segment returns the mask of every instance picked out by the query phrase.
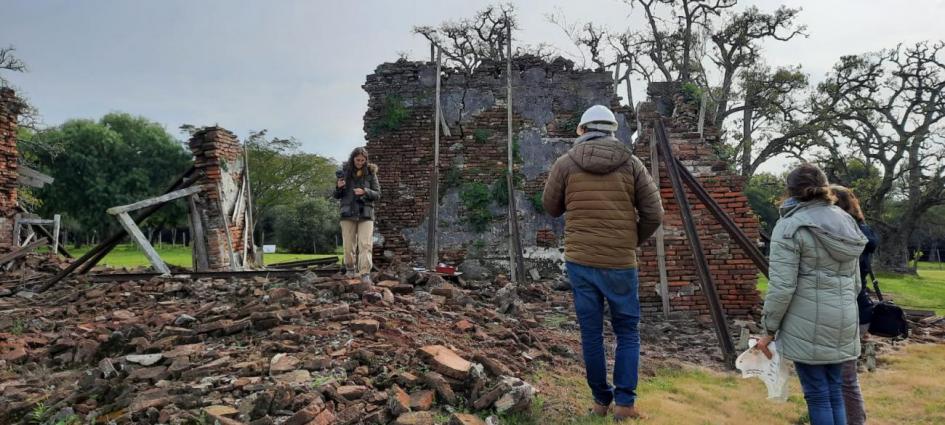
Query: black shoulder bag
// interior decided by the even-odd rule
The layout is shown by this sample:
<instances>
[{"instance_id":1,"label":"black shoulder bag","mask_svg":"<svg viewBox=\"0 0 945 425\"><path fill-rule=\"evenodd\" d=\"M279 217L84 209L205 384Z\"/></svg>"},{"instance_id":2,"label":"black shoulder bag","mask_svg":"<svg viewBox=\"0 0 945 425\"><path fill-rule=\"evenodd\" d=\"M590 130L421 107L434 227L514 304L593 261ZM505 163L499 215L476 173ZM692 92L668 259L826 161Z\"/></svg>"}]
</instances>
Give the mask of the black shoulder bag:
<instances>
[{"instance_id":1,"label":"black shoulder bag","mask_svg":"<svg viewBox=\"0 0 945 425\"><path fill-rule=\"evenodd\" d=\"M870 275L875 293L880 302L873 306L872 317L869 329L869 333L874 335L893 338L899 336L908 337L909 331L909 326L902 308L896 305L891 301L885 300L879 288L878 281L871 271Z\"/></svg>"}]
</instances>

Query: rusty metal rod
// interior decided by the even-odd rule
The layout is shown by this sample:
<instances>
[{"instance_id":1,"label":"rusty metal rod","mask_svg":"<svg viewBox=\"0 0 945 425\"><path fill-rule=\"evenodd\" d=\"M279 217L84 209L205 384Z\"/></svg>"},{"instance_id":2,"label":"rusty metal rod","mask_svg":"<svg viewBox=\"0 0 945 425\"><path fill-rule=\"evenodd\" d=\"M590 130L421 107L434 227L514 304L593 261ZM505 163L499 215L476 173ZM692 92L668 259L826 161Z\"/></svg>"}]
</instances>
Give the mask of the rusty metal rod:
<instances>
[{"instance_id":1,"label":"rusty metal rod","mask_svg":"<svg viewBox=\"0 0 945 425\"><path fill-rule=\"evenodd\" d=\"M673 157L674 161L684 183L689 187L691 191L709 211L749 257L763 274L767 279L768 275L768 261L763 254L751 240L737 225L732 219L711 196L698 180L683 165L678 158Z\"/></svg>"},{"instance_id":2,"label":"rusty metal rod","mask_svg":"<svg viewBox=\"0 0 945 425\"><path fill-rule=\"evenodd\" d=\"M674 196L679 206L687 237L689 240L695 265L699 276L702 289L707 301L726 367L734 369L736 353L728 327L726 318L711 274L691 212L691 208L685 193L680 174L664 127L661 118L655 118L654 128L663 161L673 187Z\"/></svg>"}]
</instances>

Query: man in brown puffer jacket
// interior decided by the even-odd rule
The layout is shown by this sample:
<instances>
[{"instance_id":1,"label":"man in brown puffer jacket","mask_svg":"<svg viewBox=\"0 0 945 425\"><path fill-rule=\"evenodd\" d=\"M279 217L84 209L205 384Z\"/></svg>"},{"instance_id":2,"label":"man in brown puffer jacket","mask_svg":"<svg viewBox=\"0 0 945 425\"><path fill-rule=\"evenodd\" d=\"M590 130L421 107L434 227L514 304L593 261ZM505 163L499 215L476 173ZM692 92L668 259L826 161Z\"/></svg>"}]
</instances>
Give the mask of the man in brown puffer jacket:
<instances>
[{"instance_id":1,"label":"man in brown puffer jacket","mask_svg":"<svg viewBox=\"0 0 945 425\"><path fill-rule=\"evenodd\" d=\"M578 129L574 147L556 161L546 182L543 195L543 206L548 213L556 217L566 213L565 240L565 261L574 296L575 308L581 329L582 347L587 379L595 400L593 412L602 416L608 413L611 402L615 402L614 420L637 418L641 416L634 406L638 376L640 343L638 327L640 318L636 248L660 227L663 214L659 190L640 160L632 154L626 146L613 136L618 124L612 112L604 106L594 105L583 114ZM605 299L610 307L611 320L617 340L613 381L614 387L607 382L603 337L603 312Z\"/></svg>"}]
</instances>

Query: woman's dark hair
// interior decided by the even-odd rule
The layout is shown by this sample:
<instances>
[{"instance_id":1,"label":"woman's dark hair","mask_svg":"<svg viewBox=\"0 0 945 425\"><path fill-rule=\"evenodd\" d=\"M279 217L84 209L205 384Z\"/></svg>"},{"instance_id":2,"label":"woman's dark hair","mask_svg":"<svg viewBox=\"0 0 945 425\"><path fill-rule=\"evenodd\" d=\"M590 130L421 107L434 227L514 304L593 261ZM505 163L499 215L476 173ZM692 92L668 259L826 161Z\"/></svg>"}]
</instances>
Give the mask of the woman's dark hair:
<instances>
[{"instance_id":1,"label":"woman's dark hair","mask_svg":"<svg viewBox=\"0 0 945 425\"><path fill-rule=\"evenodd\" d=\"M831 190L825 174L823 171L813 164L805 163L792 170L788 175L786 181L788 194L799 201L804 202L820 199L831 203L835 203L836 199Z\"/></svg>"},{"instance_id":2,"label":"woman's dark hair","mask_svg":"<svg viewBox=\"0 0 945 425\"><path fill-rule=\"evenodd\" d=\"M831 185L830 188L836 198L836 205L845 211L850 215L858 222L863 223L865 219L858 200L854 193L849 188L838 185Z\"/></svg>"},{"instance_id":3,"label":"woman's dark hair","mask_svg":"<svg viewBox=\"0 0 945 425\"><path fill-rule=\"evenodd\" d=\"M364 156L368 163L370 159L368 152L364 147L356 147L350 154L348 163L353 166L354 160L357 156Z\"/></svg>"}]
</instances>

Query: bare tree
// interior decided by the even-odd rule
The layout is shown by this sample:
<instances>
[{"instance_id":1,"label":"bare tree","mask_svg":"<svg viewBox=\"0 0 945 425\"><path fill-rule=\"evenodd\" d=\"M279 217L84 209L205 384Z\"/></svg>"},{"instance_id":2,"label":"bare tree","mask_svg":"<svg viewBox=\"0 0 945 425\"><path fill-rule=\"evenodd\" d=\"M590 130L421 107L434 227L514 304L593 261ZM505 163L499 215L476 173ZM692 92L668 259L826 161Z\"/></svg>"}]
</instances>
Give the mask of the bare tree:
<instances>
[{"instance_id":1,"label":"bare tree","mask_svg":"<svg viewBox=\"0 0 945 425\"><path fill-rule=\"evenodd\" d=\"M885 269L902 272L908 271L907 243L923 215L932 207L945 204L945 53L945 41L925 42L875 53L843 57L826 80L818 89L823 104L835 119L831 127L832 137L825 145L831 157L838 161L852 152L880 168L882 176L873 193L861 194L869 217L876 224L883 241L878 252L878 264ZM886 221L889 204L898 198L903 202L902 214L896 223Z\"/></svg>"},{"instance_id":2,"label":"bare tree","mask_svg":"<svg viewBox=\"0 0 945 425\"><path fill-rule=\"evenodd\" d=\"M466 74L471 74L483 60L490 60L500 62L505 60L505 46L508 42L507 35L509 27L514 30L518 28L514 7L510 4L504 4L499 6L490 6L476 13L475 17L471 19L466 19L456 22L448 21L435 28L431 26L414 26L413 33L422 35L434 45L441 48L446 61L462 68Z\"/></svg>"},{"instance_id":3,"label":"bare tree","mask_svg":"<svg viewBox=\"0 0 945 425\"><path fill-rule=\"evenodd\" d=\"M666 81L678 80L685 83L693 80L693 73L701 70L701 59L695 57L697 51L701 51L700 32L709 32L712 28L712 19L720 16L723 11L736 5L736 0L623 0L633 8L641 8L648 28L636 37L640 42L634 44L637 48L636 53L645 55L659 71ZM673 16L675 22L662 18L661 14ZM670 10L659 10L666 7Z\"/></svg>"},{"instance_id":4,"label":"bare tree","mask_svg":"<svg viewBox=\"0 0 945 425\"><path fill-rule=\"evenodd\" d=\"M577 22L569 22L566 16L562 11L559 10L552 14L547 14L546 19L548 22L558 26L573 43L582 57L582 66L586 68L588 57L596 66L596 70L601 71L615 64L613 63L605 63L604 54L604 49L608 46L601 44L607 37L607 32L603 26L596 25L592 22L587 22L580 26ZM588 54L586 56L584 50L587 50Z\"/></svg>"},{"instance_id":5,"label":"bare tree","mask_svg":"<svg viewBox=\"0 0 945 425\"><path fill-rule=\"evenodd\" d=\"M16 72L27 72L27 65L15 56L15 49L12 45L5 48L0 48L0 70L4 70ZM6 86L9 82L5 79L4 79L2 74L0 74L0 86Z\"/></svg>"},{"instance_id":6,"label":"bare tree","mask_svg":"<svg viewBox=\"0 0 945 425\"><path fill-rule=\"evenodd\" d=\"M727 117L738 112L738 108L729 109L729 104L732 98L739 72L752 67L759 63L761 51L760 42L769 39L788 41L799 35L805 35L805 27L793 24L800 9L790 9L782 6L771 14L763 13L755 7L751 7L740 13L728 16L721 29L712 34L713 49L710 59L718 68L721 74L721 82L718 89L708 92L717 106L714 123L717 128L722 128ZM703 86L710 87L708 75L702 73ZM743 81L758 81L754 77ZM742 94L750 94L750 90L744 90Z\"/></svg>"},{"instance_id":7,"label":"bare tree","mask_svg":"<svg viewBox=\"0 0 945 425\"><path fill-rule=\"evenodd\" d=\"M774 70L763 64L759 64L739 74L739 86L743 92L738 94L743 100L742 104L731 109L730 115L741 111L741 117L735 121L743 128L732 138L735 143L732 158L738 163L740 173L746 177L751 177L761 164L781 154L786 154L799 158L812 146L817 143L821 124L824 119L811 113L810 104L797 94L808 87L808 78L798 67L779 68Z\"/></svg>"}]
</instances>

